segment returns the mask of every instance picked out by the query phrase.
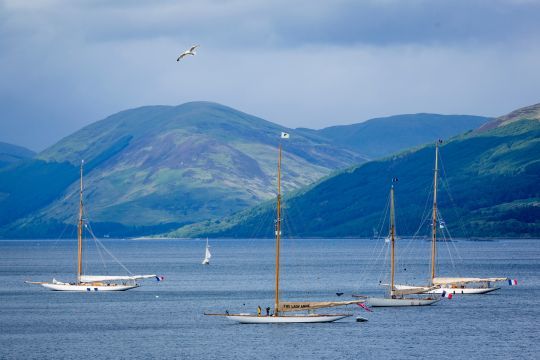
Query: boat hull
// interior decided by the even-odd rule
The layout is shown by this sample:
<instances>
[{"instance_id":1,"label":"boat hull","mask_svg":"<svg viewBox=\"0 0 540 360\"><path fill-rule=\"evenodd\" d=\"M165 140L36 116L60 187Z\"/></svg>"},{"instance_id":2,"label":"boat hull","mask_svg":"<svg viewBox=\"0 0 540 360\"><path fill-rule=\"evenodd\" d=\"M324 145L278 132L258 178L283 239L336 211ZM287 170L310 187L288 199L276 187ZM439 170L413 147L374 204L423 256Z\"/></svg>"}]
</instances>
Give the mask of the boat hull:
<instances>
[{"instance_id":1,"label":"boat hull","mask_svg":"<svg viewBox=\"0 0 540 360\"><path fill-rule=\"evenodd\" d=\"M441 287L425 292L427 294L441 294L444 292L451 294L483 294L498 290L501 287L471 287L457 288L445 287ZM395 288L399 290L414 289L421 289L422 287L413 286L405 285L395 285Z\"/></svg>"},{"instance_id":2,"label":"boat hull","mask_svg":"<svg viewBox=\"0 0 540 360\"><path fill-rule=\"evenodd\" d=\"M367 304L372 307L394 307L417 306L426 306L431 305L441 300L439 297L435 298L398 298L394 299L390 298L381 298L371 297L367 299Z\"/></svg>"},{"instance_id":3,"label":"boat hull","mask_svg":"<svg viewBox=\"0 0 540 360\"><path fill-rule=\"evenodd\" d=\"M135 288L140 286L137 284L127 285L121 284L117 284L106 286L102 285L82 284L78 285L66 284L43 283L39 285L54 291L60 291L83 292L88 292L119 291L124 291Z\"/></svg>"},{"instance_id":4,"label":"boat hull","mask_svg":"<svg viewBox=\"0 0 540 360\"><path fill-rule=\"evenodd\" d=\"M484 288L486 287L472 288L474 287L466 288L454 288L442 287L430 291L427 293L436 294L441 294L444 292L452 294L484 294L495 291L501 288L497 287L492 287Z\"/></svg>"},{"instance_id":5,"label":"boat hull","mask_svg":"<svg viewBox=\"0 0 540 360\"><path fill-rule=\"evenodd\" d=\"M238 322L242 324L270 324L293 323L327 323L332 322L351 316L351 314L320 315L317 314L313 315L301 315L279 316L267 316L247 315L239 314L237 315L231 315L225 316L230 320Z\"/></svg>"}]
</instances>

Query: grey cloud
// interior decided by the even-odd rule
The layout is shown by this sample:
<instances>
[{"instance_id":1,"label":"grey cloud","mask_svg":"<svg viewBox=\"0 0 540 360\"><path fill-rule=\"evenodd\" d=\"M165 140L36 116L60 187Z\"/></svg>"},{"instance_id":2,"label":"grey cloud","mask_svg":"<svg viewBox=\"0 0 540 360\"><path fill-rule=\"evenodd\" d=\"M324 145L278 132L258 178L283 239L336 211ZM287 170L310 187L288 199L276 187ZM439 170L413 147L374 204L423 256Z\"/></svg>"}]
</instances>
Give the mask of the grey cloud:
<instances>
[{"instance_id":1,"label":"grey cloud","mask_svg":"<svg viewBox=\"0 0 540 360\"><path fill-rule=\"evenodd\" d=\"M0 1L0 140L17 143L39 150L84 125L126 108L151 104L176 104L193 100L217 101L289 126L323 127L339 123L358 122L371 117L411 112L467 113L483 115L499 115L518 107L538 102L540 79L537 65L540 58L539 3L531 1L450 1L398 0L313 2L257 1L69 1L65 0L17 1ZM194 42L202 43L199 55L180 65L175 60L179 50Z\"/></svg>"}]
</instances>

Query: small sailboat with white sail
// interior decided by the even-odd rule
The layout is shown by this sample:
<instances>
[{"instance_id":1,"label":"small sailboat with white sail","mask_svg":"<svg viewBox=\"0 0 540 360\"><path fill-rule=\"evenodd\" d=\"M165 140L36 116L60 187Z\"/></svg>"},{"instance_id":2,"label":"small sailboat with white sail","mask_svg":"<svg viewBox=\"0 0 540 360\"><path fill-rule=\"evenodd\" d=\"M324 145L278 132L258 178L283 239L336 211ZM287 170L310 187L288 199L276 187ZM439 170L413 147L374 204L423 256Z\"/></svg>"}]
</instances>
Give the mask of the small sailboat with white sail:
<instances>
[{"instance_id":1,"label":"small sailboat with white sail","mask_svg":"<svg viewBox=\"0 0 540 360\"><path fill-rule=\"evenodd\" d=\"M202 262L203 265L208 265L210 264L210 260L212 256L210 252L210 246L208 242L208 238L206 239L205 256Z\"/></svg>"},{"instance_id":2,"label":"small sailboat with white sail","mask_svg":"<svg viewBox=\"0 0 540 360\"><path fill-rule=\"evenodd\" d=\"M323 314L315 313L316 309L358 304L365 302L364 300L342 301L331 301L319 302L307 301L303 302L295 301L281 301L280 294L280 247L282 224L281 201L281 171L282 145L280 141L278 154L277 181L277 199L275 227L275 244L276 248L275 261L275 289L274 310L272 314L267 315L242 313L238 314L204 314L212 316L224 316L231 320L244 324L261 324L284 323L324 323L333 322L351 316L351 314L344 313L340 314ZM281 133L281 139L289 139L289 133ZM298 313L304 311L308 313Z\"/></svg>"},{"instance_id":3,"label":"small sailboat with white sail","mask_svg":"<svg viewBox=\"0 0 540 360\"><path fill-rule=\"evenodd\" d=\"M367 297L367 304L373 307L391 307L414 306L422 306L431 305L441 300L440 297L436 295L420 295L431 289L427 287L422 289L413 289L409 290L405 289L399 290L395 288L394 280L395 276L395 244L396 240L395 221L394 194L394 185L392 185L390 192L390 226L388 239L390 239L390 282L387 296L383 297ZM414 295L414 297L408 297L405 295Z\"/></svg>"},{"instance_id":4,"label":"small sailboat with white sail","mask_svg":"<svg viewBox=\"0 0 540 360\"><path fill-rule=\"evenodd\" d=\"M83 233L85 229L89 231L96 241L98 241L95 237L84 217L83 194L84 189L83 184L83 170L84 160L80 167L79 211L77 230L77 259L76 282L64 282L54 279L50 282L42 282L26 281L26 283L40 285L48 289L56 291L93 292L98 291L123 291L139 287L138 280L153 278L159 281L163 280L163 276L158 276L154 274L148 275L133 275L103 246L100 241L99 245L121 265L129 274L124 276L118 275L93 275L83 274Z\"/></svg>"},{"instance_id":5,"label":"small sailboat with white sail","mask_svg":"<svg viewBox=\"0 0 540 360\"><path fill-rule=\"evenodd\" d=\"M431 255L429 287L435 287L426 291L426 293L435 294L485 294L500 289L500 287L493 286L495 282L507 281L512 284L517 284L517 280L511 280L506 277L491 277L487 278L471 277L436 277L437 255L438 228L441 230L446 228L445 222L438 216L437 197L439 150L439 144L443 143L439 139L435 145L435 164L433 182L433 198L431 224ZM401 285L395 285L396 289L413 291L425 289L427 286Z\"/></svg>"}]
</instances>

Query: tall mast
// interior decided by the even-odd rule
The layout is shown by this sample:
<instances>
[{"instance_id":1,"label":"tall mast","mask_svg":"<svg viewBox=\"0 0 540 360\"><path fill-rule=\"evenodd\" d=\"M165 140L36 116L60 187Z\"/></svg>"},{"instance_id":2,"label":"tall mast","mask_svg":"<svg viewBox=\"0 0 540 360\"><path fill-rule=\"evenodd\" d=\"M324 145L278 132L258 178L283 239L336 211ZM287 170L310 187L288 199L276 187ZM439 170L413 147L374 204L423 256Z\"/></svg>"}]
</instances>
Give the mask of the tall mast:
<instances>
[{"instance_id":1,"label":"tall mast","mask_svg":"<svg viewBox=\"0 0 540 360\"><path fill-rule=\"evenodd\" d=\"M436 251L437 229L437 190L438 168L438 152L439 142L437 140L435 150L435 155L434 182L433 209L432 214L432 243L431 266L431 285L435 276L436 258Z\"/></svg>"},{"instance_id":2,"label":"tall mast","mask_svg":"<svg viewBox=\"0 0 540 360\"><path fill-rule=\"evenodd\" d=\"M83 218L83 171L84 159L80 166L80 192L79 207L78 230L78 256L77 279L77 283L81 283L80 282L82 271L82 240Z\"/></svg>"},{"instance_id":3,"label":"tall mast","mask_svg":"<svg viewBox=\"0 0 540 360\"><path fill-rule=\"evenodd\" d=\"M394 187L392 184L390 195L390 226L391 248L391 276L390 293L391 297L394 293L394 275L395 271L394 267L395 255L394 250L395 252L395 225L394 202Z\"/></svg>"},{"instance_id":4,"label":"tall mast","mask_svg":"<svg viewBox=\"0 0 540 360\"><path fill-rule=\"evenodd\" d=\"M277 214L275 230L276 248L276 265L275 288L275 303L274 316L278 316L279 302L279 281L280 259L280 247L281 225L281 187L280 185L281 169L282 146L280 142L279 147L278 165L277 188Z\"/></svg>"}]
</instances>

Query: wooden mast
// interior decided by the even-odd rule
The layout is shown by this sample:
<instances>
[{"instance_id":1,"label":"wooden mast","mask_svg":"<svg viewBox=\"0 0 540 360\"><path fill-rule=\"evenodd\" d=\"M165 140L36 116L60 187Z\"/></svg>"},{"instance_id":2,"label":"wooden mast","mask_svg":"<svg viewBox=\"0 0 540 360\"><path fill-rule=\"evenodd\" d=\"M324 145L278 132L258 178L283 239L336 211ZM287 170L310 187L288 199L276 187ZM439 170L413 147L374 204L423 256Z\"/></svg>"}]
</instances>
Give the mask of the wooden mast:
<instances>
[{"instance_id":1,"label":"wooden mast","mask_svg":"<svg viewBox=\"0 0 540 360\"><path fill-rule=\"evenodd\" d=\"M395 255L394 251L395 249L395 229L394 206L394 187L392 184L390 195L390 227L391 249L391 277L390 292L390 296L394 296L394 275L395 271L394 267Z\"/></svg>"},{"instance_id":2,"label":"wooden mast","mask_svg":"<svg viewBox=\"0 0 540 360\"><path fill-rule=\"evenodd\" d=\"M275 287L275 303L274 316L278 316L279 304L279 281L280 259L280 247L281 225L281 186L280 182L281 172L281 168L282 146L280 141L279 147L278 164L277 191L277 215L275 228L276 250L276 264Z\"/></svg>"},{"instance_id":3,"label":"wooden mast","mask_svg":"<svg viewBox=\"0 0 540 360\"><path fill-rule=\"evenodd\" d=\"M432 243L431 266L431 284L433 284L433 279L435 278L436 258L436 252L437 230L437 190L438 168L438 150L439 142L437 140L435 150L435 157L434 182L433 208L432 215Z\"/></svg>"},{"instance_id":4,"label":"wooden mast","mask_svg":"<svg viewBox=\"0 0 540 360\"><path fill-rule=\"evenodd\" d=\"M78 257L77 278L77 282L79 285L80 281L82 272L82 241L83 219L83 171L84 159L80 166L80 192L79 207L78 230Z\"/></svg>"}]
</instances>

